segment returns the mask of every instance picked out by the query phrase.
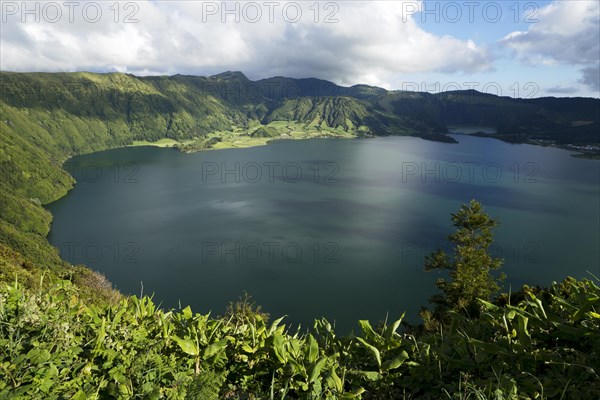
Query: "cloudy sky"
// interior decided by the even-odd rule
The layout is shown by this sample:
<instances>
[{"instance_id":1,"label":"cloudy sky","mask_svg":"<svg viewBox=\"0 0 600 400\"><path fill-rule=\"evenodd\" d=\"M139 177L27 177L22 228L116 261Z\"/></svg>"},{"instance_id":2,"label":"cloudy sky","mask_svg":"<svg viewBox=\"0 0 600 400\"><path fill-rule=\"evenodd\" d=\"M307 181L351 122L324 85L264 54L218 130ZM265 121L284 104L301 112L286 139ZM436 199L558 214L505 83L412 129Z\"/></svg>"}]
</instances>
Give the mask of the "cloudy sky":
<instances>
[{"instance_id":1,"label":"cloudy sky","mask_svg":"<svg viewBox=\"0 0 600 400\"><path fill-rule=\"evenodd\" d=\"M472 88L482 91L516 97L563 96L600 96L600 2L596 0L540 1L305 1L290 2L284 1L59 1L24 2L1 0L0 69L6 71L117 71L143 75L185 74L210 75L228 70L241 70L252 80L280 75L294 77L317 77L345 85L364 83L394 89L440 91Z\"/></svg>"}]
</instances>

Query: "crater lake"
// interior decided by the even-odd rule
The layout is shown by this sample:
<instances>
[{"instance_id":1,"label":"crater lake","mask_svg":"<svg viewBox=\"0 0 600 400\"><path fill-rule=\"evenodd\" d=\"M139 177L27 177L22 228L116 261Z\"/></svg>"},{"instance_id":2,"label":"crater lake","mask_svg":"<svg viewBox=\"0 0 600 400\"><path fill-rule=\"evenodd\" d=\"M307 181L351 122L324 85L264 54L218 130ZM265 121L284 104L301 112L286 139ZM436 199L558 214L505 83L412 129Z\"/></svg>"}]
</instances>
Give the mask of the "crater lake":
<instances>
[{"instance_id":1,"label":"crater lake","mask_svg":"<svg viewBox=\"0 0 600 400\"><path fill-rule=\"evenodd\" d=\"M546 285L570 275L578 278L600 276L600 162L572 157L569 151L556 148L517 144L465 135L452 135L459 144L438 143L409 137L387 137L364 140L331 140L277 141L262 147L208 151L190 154L152 147L121 148L71 158L64 166L78 182L68 195L47 206L54 217L49 238L68 262L85 265L104 274L124 294L154 294L155 301L167 308L190 305L194 311L219 315L245 291L273 317L287 315L287 323L310 327L314 318L326 317L342 331L357 330L357 319L383 320L407 313L408 320L418 322L418 311L436 291L435 282L441 275L423 271L424 257L437 248L452 250L445 237L453 231L449 216L472 198L482 202L487 213L500 220L492 250L493 255L504 259L505 290L516 290L524 283Z\"/></svg>"}]
</instances>

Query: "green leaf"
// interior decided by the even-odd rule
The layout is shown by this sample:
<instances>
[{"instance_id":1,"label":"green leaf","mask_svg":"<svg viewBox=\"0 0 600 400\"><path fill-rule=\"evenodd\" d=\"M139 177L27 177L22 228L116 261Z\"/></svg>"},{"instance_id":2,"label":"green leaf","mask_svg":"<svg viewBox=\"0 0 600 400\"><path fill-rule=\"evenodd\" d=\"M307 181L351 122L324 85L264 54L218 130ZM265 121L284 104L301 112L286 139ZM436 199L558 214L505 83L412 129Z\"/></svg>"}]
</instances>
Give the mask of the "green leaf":
<instances>
[{"instance_id":1,"label":"green leaf","mask_svg":"<svg viewBox=\"0 0 600 400\"><path fill-rule=\"evenodd\" d=\"M325 363L327 359L326 357L321 357L309 368L308 372L309 378L309 383L313 383L314 382L319 378L321 370Z\"/></svg>"},{"instance_id":2,"label":"green leaf","mask_svg":"<svg viewBox=\"0 0 600 400\"><path fill-rule=\"evenodd\" d=\"M370 381L378 381L382 379L383 377L379 372L373 371L357 371L356 373Z\"/></svg>"},{"instance_id":3,"label":"green leaf","mask_svg":"<svg viewBox=\"0 0 600 400\"><path fill-rule=\"evenodd\" d=\"M113 328L119 325L121 321L121 319L126 310L125 308L121 308L116 314L112 321L112 324Z\"/></svg>"},{"instance_id":4,"label":"green leaf","mask_svg":"<svg viewBox=\"0 0 600 400\"><path fill-rule=\"evenodd\" d=\"M357 340L363 344L372 354L376 360L378 366L381 366L381 358L379 350L375 347L366 342L363 338L357 337Z\"/></svg>"},{"instance_id":5,"label":"green leaf","mask_svg":"<svg viewBox=\"0 0 600 400\"><path fill-rule=\"evenodd\" d=\"M309 334L308 336L308 340L307 355L306 355L308 363L312 363L316 361L318 357L319 353L319 349L317 341L316 341L312 335L313 334Z\"/></svg>"},{"instance_id":6,"label":"green leaf","mask_svg":"<svg viewBox=\"0 0 600 400\"><path fill-rule=\"evenodd\" d=\"M72 400L85 400L89 397L83 391L79 390L72 398Z\"/></svg>"},{"instance_id":7,"label":"green leaf","mask_svg":"<svg viewBox=\"0 0 600 400\"><path fill-rule=\"evenodd\" d=\"M374 338L378 336L375 332L371 326L369 321L367 320L359 320L358 322L362 329L364 333L365 338L369 339Z\"/></svg>"},{"instance_id":8,"label":"green leaf","mask_svg":"<svg viewBox=\"0 0 600 400\"><path fill-rule=\"evenodd\" d=\"M293 375L299 374L306 378L307 377L306 370L303 365L292 359L288 359L289 363L288 365L291 366Z\"/></svg>"},{"instance_id":9,"label":"green leaf","mask_svg":"<svg viewBox=\"0 0 600 400\"><path fill-rule=\"evenodd\" d=\"M391 339L396 332L400 325L403 319L405 314L403 313L401 317L390 326L386 331L386 337L387 339Z\"/></svg>"},{"instance_id":10,"label":"green leaf","mask_svg":"<svg viewBox=\"0 0 600 400\"><path fill-rule=\"evenodd\" d=\"M106 336L106 319L102 316L101 324L96 341L95 349L96 351L100 349L103 343Z\"/></svg>"},{"instance_id":11,"label":"green leaf","mask_svg":"<svg viewBox=\"0 0 600 400\"><path fill-rule=\"evenodd\" d=\"M224 338L210 345L203 350L202 354L202 358L206 359L211 357L216 354L222 350L226 347L228 342L227 338Z\"/></svg>"},{"instance_id":12,"label":"green leaf","mask_svg":"<svg viewBox=\"0 0 600 400\"><path fill-rule=\"evenodd\" d=\"M479 348L490 355L504 355L508 354L508 350L496 344L490 343L485 342L474 339L470 339L469 342L472 345L477 348Z\"/></svg>"},{"instance_id":13,"label":"green leaf","mask_svg":"<svg viewBox=\"0 0 600 400\"><path fill-rule=\"evenodd\" d=\"M287 360L287 354L284 347L284 339L282 335L276 332L275 332L272 337L273 342L273 346L272 348L277 359L283 364L285 364Z\"/></svg>"},{"instance_id":14,"label":"green leaf","mask_svg":"<svg viewBox=\"0 0 600 400\"><path fill-rule=\"evenodd\" d=\"M252 347L247 344L243 344L241 349L248 353L255 353L256 351L256 349Z\"/></svg>"},{"instance_id":15,"label":"green leaf","mask_svg":"<svg viewBox=\"0 0 600 400\"><path fill-rule=\"evenodd\" d=\"M195 356L199 355L199 350L195 343L191 340L187 339L182 339L176 336L172 336L172 339L178 344L182 351L189 355Z\"/></svg>"},{"instance_id":16,"label":"green leaf","mask_svg":"<svg viewBox=\"0 0 600 400\"><path fill-rule=\"evenodd\" d=\"M363 397L360 396L367 390L361 387L351 392L343 394L340 399L343 400L359 400Z\"/></svg>"},{"instance_id":17,"label":"green leaf","mask_svg":"<svg viewBox=\"0 0 600 400\"><path fill-rule=\"evenodd\" d=\"M531 298L537 307L541 312L544 318L547 319L547 316L541 300L531 293L529 293L530 298Z\"/></svg>"},{"instance_id":18,"label":"green leaf","mask_svg":"<svg viewBox=\"0 0 600 400\"><path fill-rule=\"evenodd\" d=\"M193 314L191 310L190 306L188 306L182 310L182 313L184 317L188 320L191 320L193 316Z\"/></svg>"},{"instance_id":19,"label":"green leaf","mask_svg":"<svg viewBox=\"0 0 600 400\"><path fill-rule=\"evenodd\" d=\"M401 366L409 357L406 351L401 351L403 352L399 355L395 357L390 360L385 361L380 368L384 371L389 371L397 368Z\"/></svg>"},{"instance_id":20,"label":"green leaf","mask_svg":"<svg viewBox=\"0 0 600 400\"><path fill-rule=\"evenodd\" d=\"M279 324L285 317L284 315L283 317L276 319L272 324L268 332L268 336L272 335L276 330Z\"/></svg>"},{"instance_id":21,"label":"green leaf","mask_svg":"<svg viewBox=\"0 0 600 400\"><path fill-rule=\"evenodd\" d=\"M519 331L518 329L519 340L524 344L529 345L531 340L530 339L531 337L527 327L529 319L525 316L519 315L518 322Z\"/></svg>"},{"instance_id":22,"label":"green leaf","mask_svg":"<svg viewBox=\"0 0 600 400\"><path fill-rule=\"evenodd\" d=\"M600 314L596 313L596 312L595 312L592 311L588 312L589 316L594 319L600 319Z\"/></svg>"},{"instance_id":23,"label":"green leaf","mask_svg":"<svg viewBox=\"0 0 600 400\"><path fill-rule=\"evenodd\" d=\"M338 366L334 365L331 370L330 374L326 377L326 382L329 387L329 388L334 389L339 392L343 392L343 383L339 376L338 376L336 372L337 367Z\"/></svg>"},{"instance_id":24,"label":"green leaf","mask_svg":"<svg viewBox=\"0 0 600 400\"><path fill-rule=\"evenodd\" d=\"M495 311L499 309L499 307L487 301L480 299L477 300L489 311Z\"/></svg>"}]
</instances>

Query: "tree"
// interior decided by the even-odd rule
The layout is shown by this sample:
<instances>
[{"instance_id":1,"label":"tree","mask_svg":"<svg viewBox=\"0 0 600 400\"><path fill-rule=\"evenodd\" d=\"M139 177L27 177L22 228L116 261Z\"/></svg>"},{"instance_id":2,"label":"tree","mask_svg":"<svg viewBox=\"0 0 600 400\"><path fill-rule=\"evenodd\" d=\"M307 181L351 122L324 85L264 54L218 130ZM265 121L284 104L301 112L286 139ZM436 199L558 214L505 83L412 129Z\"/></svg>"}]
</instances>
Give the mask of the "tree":
<instances>
[{"instance_id":1,"label":"tree","mask_svg":"<svg viewBox=\"0 0 600 400\"><path fill-rule=\"evenodd\" d=\"M474 316L479 314L479 305L477 299L489 300L491 295L499 290L499 285L505 277L503 273L496 279L490 272L499 269L503 263L503 259L491 257L488 250L493 241L492 231L499 223L484 212L483 206L477 200L473 200L467 205L463 204L457 213L452 214L451 218L457 230L447 237L454 245L453 254L448 254L440 249L425 258L425 271L430 271L438 269L449 271L450 280L438 279L436 285L443 293L432 297L430 301L436 305L436 314L442 315L448 310L453 310Z\"/></svg>"}]
</instances>

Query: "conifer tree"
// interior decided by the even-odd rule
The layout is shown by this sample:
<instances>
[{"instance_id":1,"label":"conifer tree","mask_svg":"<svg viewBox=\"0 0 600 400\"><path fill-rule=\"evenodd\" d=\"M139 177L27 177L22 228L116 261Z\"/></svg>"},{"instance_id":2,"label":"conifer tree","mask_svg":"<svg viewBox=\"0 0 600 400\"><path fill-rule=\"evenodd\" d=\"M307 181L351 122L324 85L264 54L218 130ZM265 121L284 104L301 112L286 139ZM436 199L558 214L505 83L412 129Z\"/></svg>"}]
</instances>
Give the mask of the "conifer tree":
<instances>
[{"instance_id":1,"label":"conifer tree","mask_svg":"<svg viewBox=\"0 0 600 400\"><path fill-rule=\"evenodd\" d=\"M437 280L436 285L443 293L433 296L430 301L436 305L436 314L442 314L449 310L466 313L472 316L478 315L479 308L477 299L489 300L491 295L499 289L499 285L504 278L504 273L497 279L491 272L498 269L503 265L503 260L499 258L493 258L489 253L489 248L493 241L492 230L498 226L498 221L485 214L483 207L478 201L472 200L468 205L463 204L458 212L452 214L451 218L457 230L447 237L455 245L452 254L439 250L426 257L425 264L425 270L430 271L438 269L449 271L450 281L442 278Z\"/></svg>"}]
</instances>

